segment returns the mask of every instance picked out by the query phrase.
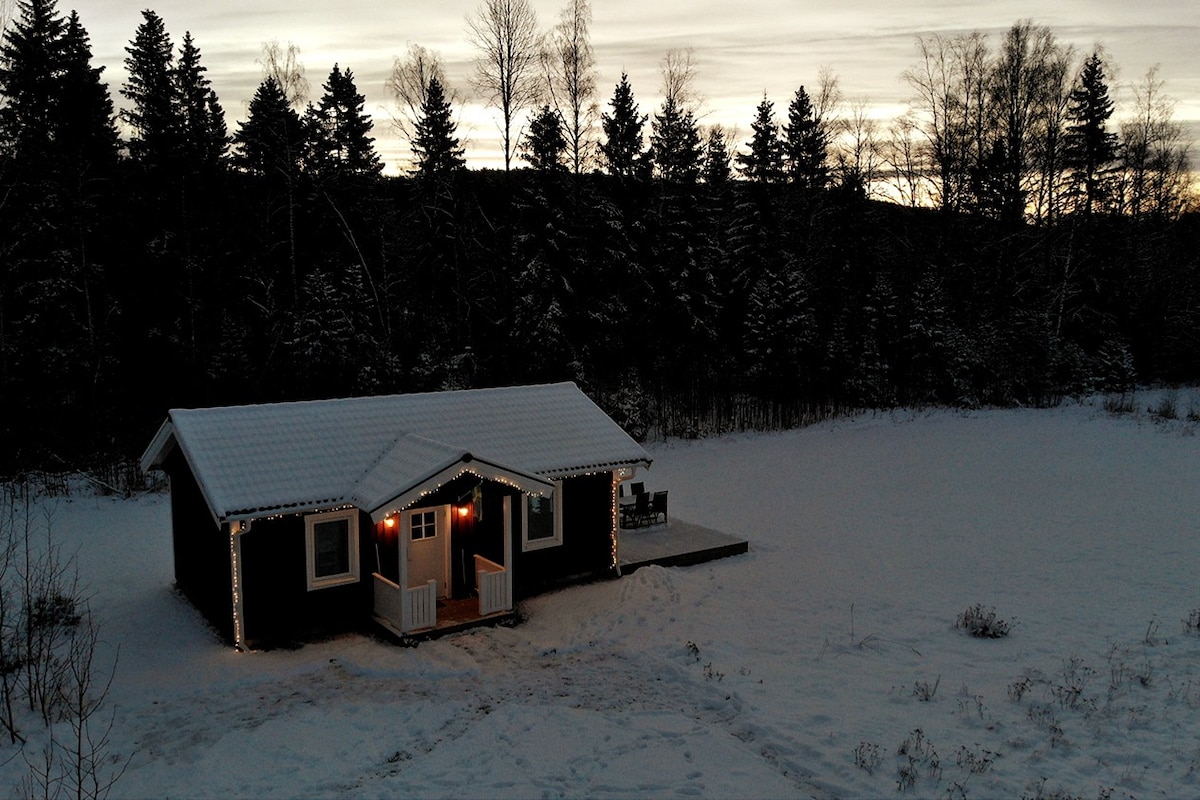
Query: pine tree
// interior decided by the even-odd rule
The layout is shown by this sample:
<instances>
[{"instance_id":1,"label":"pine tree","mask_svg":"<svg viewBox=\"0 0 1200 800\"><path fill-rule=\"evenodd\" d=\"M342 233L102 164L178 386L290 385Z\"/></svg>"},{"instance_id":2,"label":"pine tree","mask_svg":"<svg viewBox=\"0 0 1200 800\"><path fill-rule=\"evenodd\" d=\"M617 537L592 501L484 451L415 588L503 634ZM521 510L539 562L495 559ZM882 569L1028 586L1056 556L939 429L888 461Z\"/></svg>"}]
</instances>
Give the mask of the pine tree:
<instances>
[{"instance_id":1,"label":"pine tree","mask_svg":"<svg viewBox=\"0 0 1200 800\"><path fill-rule=\"evenodd\" d=\"M233 138L235 150L233 158L235 165L251 173L267 176L293 176L298 172L303 150L303 131L300 117L292 108L282 89L274 78L269 77L259 86L249 104L246 120L241 123Z\"/></svg>"},{"instance_id":2,"label":"pine tree","mask_svg":"<svg viewBox=\"0 0 1200 800\"><path fill-rule=\"evenodd\" d=\"M20 7L20 18L14 22L5 34L0 51L0 93L5 101L0 106L0 147L21 161L30 164L43 164L50 157L54 133L56 106L62 62L63 39L65 23L57 11L55 0L25 0Z\"/></svg>"},{"instance_id":3,"label":"pine tree","mask_svg":"<svg viewBox=\"0 0 1200 800\"><path fill-rule=\"evenodd\" d=\"M668 98L660 111L651 122L652 129L650 139L649 158L657 177L669 182L682 183L693 183L698 179L703 159L703 152L699 134L692 112L684 109L672 98Z\"/></svg>"},{"instance_id":4,"label":"pine tree","mask_svg":"<svg viewBox=\"0 0 1200 800\"><path fill-rule=\"evenodd\" d=\"M65 159L65 166L80 174L91 171L104 171L115 162L119 141L114 122L113 104L106 85L99 79L105 67L91 67L92 54L88 34L81 24L77 12L71 11L63 39L63 65L56 111L56 149Z\"/></svg>"},{"instance_id":5,"label":"pine tree","mask_svg":"<svg viewBox=\"0 0 1200 800\"><path fill-rule=\"evenodd\" d=\"M725 134L724 129L719 126L715 126L709 130L705 145L705 156L701 179L710 186L717 187L725 185L731 177L731 159Z\"/></svg>"},{"instance_id":6,"label":"pine tree","mask_svg":"<svg viewBox=\"0 0 1200 800\"><path fill-rule=\"evenodd\" d=\"M1112 116L1114 105L1108 94L1103 63L1098 52L1093 52L1083 66L1078 83L1070 95L1067 115L1068 121L1065 145L1067 165L1072 171L1073 181L1082 195L1082 207L1085 214L1090 214L1097 205L1103 205L1105 194L1103 178L1107 167L1116 160L1118 136L1107 129L1107 122Z\"/></svg>"},{"instance_id":7,"label":"pine tree","mask_svg":"<svg viewBox=\"0 0 1200 800\"><path fill-rule=\"evenodd\" d=\"M342 71L336 63L323 87L324 93L317 107L310 106L306 116L310 131L312 150L310 166L317 172L338 175L376 176L382 171L382 164L369 134L373 126L371 119L364 111L365 99L357 90L351 70Z\"/></svg>"},{"instance_id":8,"label":"pine tree","mask_svg":"<svg viewBox=\"0 0 1200 800\"><path fill-rule=\"evenodd\" d=\"M425 180L445 178L465 167L464 149L455 135L457 126L453 119L450 101L445 97L444 89L438 78L434 77L429 80L427 91L419 111L412 140L412 147L416 162L416 173L419 178Z\"/></svg>"},{"instance_id":9,"label":"pine tree","mask_svg":"<svg viewBox=\"0 0 1200 800\"><path fill-rule=\"evenodd\" d=\"M621 80L616 86L611 100L612 114L602 114L602 125L605 141L599 146L609 173L621 177L634 177L641 173L643 158L643 128L648 117L639 113L627 75L622 73Z\"/></svg>"},{"instance_id":10,"label":"pine tree","mask_svg":"<svg viewBox=\"0 0 1200 800\"><path fill-rule=\"evenodd\" d=\"M804 87L799 86L789 106L787 123L784 128L784 159L786 172L790 182L804 189L821 189L827 184L829 171L827 161L829 143L820 119L816 114L811 100Z\"/></svg>"},{"instance_id":11,"label":"pine tree","mask_svg":"<svg viewBox=\"0 0 1200 800\"><path fill-rule=\"evenodd\" d=\"M524 138L521 156L537 171L546 172L560 172L566 170L564 158L568 144L564 135L560 117L549 105L543 105L530 121L529 130Z\"/></svg>"},{"instance_id":12,"label":"pine tree","mask_svg":"<svg viewBox=\"0 0 1200 800\"><path fill-rule=\"evenodd\" d=\"M737 156L740 172L749 180L756 183L767 184L776 183L783 178L783 147L779 137L779 129L774 118L773 103L764 96L757 109L756 117L752 124L753 137L748 144L749 152Z\"/></svg>"},{"instance_id":13,"label":"pine tree","mask_svg":"<svg viewBox=\"0 0 1200 800\"><path fill-rule=\"evenodd\" d=\"M117 141L111 98L100 77L104 67L92 68L89 39L74 11L65 22L56 13L53 0L30 0L22 5L21 19L10 28L0 49L0 93L6 101L0 106L0 150L16 155L23 170L45 176L53 173L76 177L91 168L101 168L115 161Z\"/></svg>"},{"instance_id":14,"label":"pine tree","mask_svg":"<svg viewBox=\"0 0 1200 800\"><path fill-rule=\"evenodd\" d=\"M200 63L200 50L195 46L190 32L185 32L174 74L174 80L178 94L181 155L185 162L199 168L213 168L220 162L228 148L228 134L223 111L205 73L207 69Z\"/></svg>"},{"instance_id":15,"label":"pine tree","mask_svg":"<svg viewBox=\"0 0 1200 800\"><path fill-rule=\"evenodd\" d=\"M799 390L807 353L814 340L815 323L805 276L798 264L786 262L765 271L751 288L747 303L743 352L748 375L757 382L764 393L772 399L787 399L795 396Z\"/></svg>"},{"instance_id":16,"label":"pine tree","mask_svg":"<svg viewBox=\"0 0 1200 800\"><path fill-rule=\"evenodd\" d=\"M133 105L121 114L134 131L129 146L131 156L146 167L161 168L173 164L180 151L181 135L174 70L173 45L162 20L154 11L144 10L143 23L139 25L130 46L125 49L129 56L124 60L129 79L121 92Z\"/></svg>"}]
</instances>

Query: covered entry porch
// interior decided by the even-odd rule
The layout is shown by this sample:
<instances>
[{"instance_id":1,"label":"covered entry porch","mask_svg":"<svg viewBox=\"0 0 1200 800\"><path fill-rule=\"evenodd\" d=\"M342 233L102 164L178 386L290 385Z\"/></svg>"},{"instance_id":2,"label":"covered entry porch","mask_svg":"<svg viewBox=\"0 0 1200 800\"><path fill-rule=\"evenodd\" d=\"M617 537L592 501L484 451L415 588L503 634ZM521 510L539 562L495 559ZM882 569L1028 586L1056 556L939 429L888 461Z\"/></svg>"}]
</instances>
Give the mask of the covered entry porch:
<instances>
[{"instance_id":1,"label":"covered entry porch","mask_svg":"<svg viewBox=\"0 0 1200 800\"><path fill-rule=\"evenodd\" d=\"M390 634L400 637L422 636L501 620L513 614L514 528L519 532L521 507L529 494L549 494L554 488L549 482L521 480L520 484L511 476L485 472L478 463L420 495L412 504L382 515L374 528L375 569L372 575L372 612L375 621Z\"/></svg>"}]
</instances>

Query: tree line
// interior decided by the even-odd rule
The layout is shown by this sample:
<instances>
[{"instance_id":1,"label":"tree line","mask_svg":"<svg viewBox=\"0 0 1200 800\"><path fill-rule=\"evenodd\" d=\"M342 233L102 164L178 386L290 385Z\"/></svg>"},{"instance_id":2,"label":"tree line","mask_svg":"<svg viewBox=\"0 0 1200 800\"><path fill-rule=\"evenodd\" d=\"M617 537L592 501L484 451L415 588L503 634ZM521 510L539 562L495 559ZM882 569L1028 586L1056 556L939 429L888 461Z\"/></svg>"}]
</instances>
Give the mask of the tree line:
<instances>
[{"instance_id":1,"label":"tree line","mask_svg":"<svg viewBox=\"0 0 1200 800\"><path fill-rule=\"evenodd\" d=\"M190 32L176 45L159 15L147 10L127 49L119 115L77 14L61 15L54 0L21 0L0 47L0 379L5 470L89 466L137 455L167 408L574 379L635 436L694 435L746 427L789 426L844 409L898 405L1049 403L1071 393L1126 389L1136 381L1196 380L1200 241L1190 191L1187 144L1153 71L1139 90L1135 115L1117 125L1102 52L1079 59L1045 28L1018 21L993 51L981 34L918 38L912 113L886 130L839 96L836 77L827 71L792 94L780 120L764 95L745 143L700 124L693 53L673 50L662 60L661 106L643 113L626 75L599 109L587 0L570 0L555 27L543 34L525 0L483 0L466 31L479 56L472 88L498 109L504 134L504 170L469 170L455 119L456 93L437 54L415 45L395 63L389 83L413 158L404 175L385 176L352 69L334 64L314 102L294 46L264 48L262 82L232 132Z\"/></svg>"}]
</instances>

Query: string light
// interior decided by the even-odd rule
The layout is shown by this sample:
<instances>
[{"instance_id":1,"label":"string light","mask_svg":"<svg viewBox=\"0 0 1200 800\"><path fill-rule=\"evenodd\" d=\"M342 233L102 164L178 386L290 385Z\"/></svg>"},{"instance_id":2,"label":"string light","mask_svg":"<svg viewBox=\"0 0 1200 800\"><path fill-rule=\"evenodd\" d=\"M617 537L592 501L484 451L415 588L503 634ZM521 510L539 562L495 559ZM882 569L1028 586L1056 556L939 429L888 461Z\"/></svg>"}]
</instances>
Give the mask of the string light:
<instances>
[{"instance_id":1,"label":"string light","mask_svg":"<svg viewBox=\"0 0 1200 800\"><path fill-rule=\"evenodd\" d=\"M611 502L610 512L611 524L610 536L611 542L611 568L615 570L617 577L621 575L619 559L619 513L618 492L621 478L617 471L612 471Z\"/></svg>"},{"instance_id":2,"label":"string light","mask_svg":"<svg viewBox=\"0 0 1200 800\"><path fill-rule=\"evenodd\" d=\"M242 522L235 522L230 524L230 549L232 586L234 641L235 649L244 653L243 624L241 609L241 602L240 549L238 536L242 528Z\"/></svg>"}]
</instances>

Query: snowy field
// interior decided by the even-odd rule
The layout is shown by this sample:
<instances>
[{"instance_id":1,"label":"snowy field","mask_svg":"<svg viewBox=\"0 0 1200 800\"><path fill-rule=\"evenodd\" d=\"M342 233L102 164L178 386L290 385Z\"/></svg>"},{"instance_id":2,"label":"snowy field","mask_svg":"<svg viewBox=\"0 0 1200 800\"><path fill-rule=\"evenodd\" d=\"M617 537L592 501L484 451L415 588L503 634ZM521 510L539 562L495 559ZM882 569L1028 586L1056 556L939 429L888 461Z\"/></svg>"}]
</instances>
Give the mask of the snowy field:
<instances>
[{"instance_id":1,"label":"snowy field","mask_svg":"<svg viewBox=\"0 0 1200 800\"><path fill-rule=\"evenodd\" d=\"M80 572L120 660L109 699L115 708L112 750L133 758L113 797L764 797L1136 798L1200 796L1200 636L1184 624L1200 604L1200 440L1195 422L1157 420L1143 395L1137 413L1113 417L1096 402L1048 410L901 412L857 418L792 432L653 445L647 489L670 489L673 514L750 539L749 554L689 568L646 568L621 578L551 593L522 604L525 621L515 628L482 629L405 649L356 635L288 651L239 654L215 641L192 609L173 593L167 497L59 499L52 511L54 536L78 553ZM1006 638L977 640L954 626L959 613L978 603L1013 625ZM26 764L19 757L0 768L0 787L14 787ZM1179 414L1200 408L1200 395L1179 394Z\"/></svg>"}]
</instances>

